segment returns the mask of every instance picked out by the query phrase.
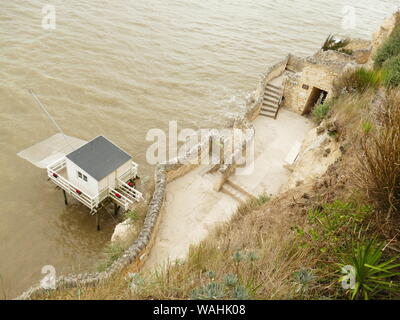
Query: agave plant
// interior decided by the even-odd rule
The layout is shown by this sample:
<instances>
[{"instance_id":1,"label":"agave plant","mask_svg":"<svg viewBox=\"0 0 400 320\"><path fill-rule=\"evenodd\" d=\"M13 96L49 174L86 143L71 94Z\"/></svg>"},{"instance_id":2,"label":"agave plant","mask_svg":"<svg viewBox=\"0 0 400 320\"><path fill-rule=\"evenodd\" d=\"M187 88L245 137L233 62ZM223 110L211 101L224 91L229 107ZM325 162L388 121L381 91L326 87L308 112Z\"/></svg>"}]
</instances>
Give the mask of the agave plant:
<instances>
[{"instance_id":1,"label":"agave plant","mask_svg":"<svg viewBox=\"0 0 400 320\"><path fill-rule=\"evenodd\" d=\"M386 261L382 262L383 245L374 240L370 240L365 243L358 243L353 247L353 251L349 263L353 268L354 272L354 285L347 290L352 300L357 299L363 299L367 300L372 296L384 291L389 292L393 292L400 291L400 286L398 280L394 282L395 278L400 276L399 267L400 269L400 264L395 264L394 262L399 259L400 256L396 256ZM345 280L343 276L340 280L341 281Z\"/></svg>"},{"instance_id":2,"label":"agave plant","mask_svg":"<svg viewBox=\"0 0 400 320\"><path fill-rule=\"evenodd\" d=\"M350 40L346 39L338 39L333 35L329 35L325 41L322 47L322 50L325 51L332 50L347 54L352 55L353 52L350 50L344 48L350 43Z\"/></svg>"},{"instance_id":3,"label":"agave plant","mask_svg":"<svg viewBox=\"0 0 400 320\"><path fill-rule=\"evenodd\" d=\"M316 277L314 274L313 270L307 269L301 269L301 270L294 272L293 275L294 279L297 284L297 288L296 291L297 293L302 292L306 292L314 281L316 281Z\"/></svg>"}]
</instances>

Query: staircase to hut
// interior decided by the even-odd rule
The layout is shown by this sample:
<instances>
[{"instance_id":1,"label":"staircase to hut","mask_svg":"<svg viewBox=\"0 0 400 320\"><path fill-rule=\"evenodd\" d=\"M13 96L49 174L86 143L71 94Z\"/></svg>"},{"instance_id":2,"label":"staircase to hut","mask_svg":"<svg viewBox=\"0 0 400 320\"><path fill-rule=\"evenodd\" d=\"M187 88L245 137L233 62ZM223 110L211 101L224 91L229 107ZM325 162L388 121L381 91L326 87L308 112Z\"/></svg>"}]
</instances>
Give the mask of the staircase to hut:
<instances>
[{"instance_id":1,"label":"staircase to hut","mask_svg":"<svg viewBox=\"0 0 400 320\"><path fill-rule=\"evenodd\" d=\"M283 87L269 83L268 83L265 89L264 94L263 104L260 111L260 115L271 118L276 119L282 100L283 94Z\"/></svg>"},{"instance_id":2,"label":"staircase to hut","mask_svg":"<svg viewBox=\"0 0 400 320\"><path fill-rule=\"evenodd\" d=\"M109 188L109 195L112 200L120 206L126 211L130 209L133 204L133 203L138 202L144 200L142 193L137 190L126 183L119 179L118 178L119 186L115 189Z\"/></svg>"}]
</instances>

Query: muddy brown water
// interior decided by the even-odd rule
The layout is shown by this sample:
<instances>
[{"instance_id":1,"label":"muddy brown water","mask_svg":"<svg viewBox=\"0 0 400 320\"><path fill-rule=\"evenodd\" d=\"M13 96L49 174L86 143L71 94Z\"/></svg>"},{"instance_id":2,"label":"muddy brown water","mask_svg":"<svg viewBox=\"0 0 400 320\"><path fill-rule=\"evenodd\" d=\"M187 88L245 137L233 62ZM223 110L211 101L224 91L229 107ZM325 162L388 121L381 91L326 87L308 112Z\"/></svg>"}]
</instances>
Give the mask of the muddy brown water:
<instances>
[{"instance_id":1,"label":"muddy brown water","mask_svg":"<svg viewBox=\"0 0 400 320\"><path fill-rule=\"evenodd\" d=\"M243 109L245 97L254 89L261 73L270 65L290 52L300 55L306 55L315 52L328 34L337 32L367 38L393 9L391 1L366 0L361 2L320 0L309 1L221 0L188 1L184 0L131 0L97 1L79 0L27 1L2 1L0 12L0 219L0 297L14 297L42 277L41 270L44 265L55 265L58 274L93 270L105 245L109 242L116 222L108 215L103 215L101 232L96 231L95 220L84 207L72 201L68 208L64 206L62 193L46 180L45 172L16 156L16 153L56 133L56 129L38 108L27 92L28 88L34 89L66 134L88 140L102 133L132 154L140 166L142 176L152 177L153 168L146 163L145 152L150 142L145 141L146 132L152 128L167 128L168 120L177 120L180 128L221 127ZM56 10L56 30L44 30L41 25L43 5L52 4ZM355 6L356 28L348 30L342 30L343 7L347 5Z\"/></svg>"}]
</instances>

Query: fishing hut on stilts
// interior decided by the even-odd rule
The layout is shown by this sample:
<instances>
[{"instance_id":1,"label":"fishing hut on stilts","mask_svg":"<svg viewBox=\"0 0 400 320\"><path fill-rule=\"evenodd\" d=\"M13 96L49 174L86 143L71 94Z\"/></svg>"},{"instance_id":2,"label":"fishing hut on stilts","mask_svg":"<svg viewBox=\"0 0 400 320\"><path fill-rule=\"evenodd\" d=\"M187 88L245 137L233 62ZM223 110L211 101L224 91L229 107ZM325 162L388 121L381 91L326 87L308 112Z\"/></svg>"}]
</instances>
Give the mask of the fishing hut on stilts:
<instances>
[{"instance_id":1,"label":"fishing hut on stilts","mask_svg":"<svg viewBox=\"0 0 400 320\"><path fill-rule=\"evenodd\" d=\"M99 210L113 202L115 215L121 209L125 212L131 210L134 205L144 199L142 193L136 189L139 180L138 171L138 164L134 162L130 155L104 136L99 136L88 142L65 135L35 94L31 92L34 98L61 132L25 150L21 151L18 155L39 167L46 169L48 178L63 192L65 205L69 205L67 196L73 197L88 208L91 214L96 216L97 229L100 230Z\"/></svg>"}]
</instances>

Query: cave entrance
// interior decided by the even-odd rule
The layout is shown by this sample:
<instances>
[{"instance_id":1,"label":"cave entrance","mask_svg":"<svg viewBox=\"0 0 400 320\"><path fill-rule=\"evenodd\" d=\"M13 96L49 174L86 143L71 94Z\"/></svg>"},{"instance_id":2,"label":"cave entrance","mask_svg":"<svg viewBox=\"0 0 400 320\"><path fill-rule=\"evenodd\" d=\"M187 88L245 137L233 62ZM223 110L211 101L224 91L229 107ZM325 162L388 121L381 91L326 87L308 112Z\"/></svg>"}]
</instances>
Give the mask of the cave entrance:
<instances>
[{"instance_id":1,"label":"cave entrance","mask_svg":"<svg viewBox=\"0 0 400 320\"><path fill-rule=\"evenodd\" d=\"M312 112L313 108L317 105L324 103L328 94L328 92L314 86L310 94L307 102L303 112L303 115L310 114L308 113Z\"/></svg>"}]
</instances>

